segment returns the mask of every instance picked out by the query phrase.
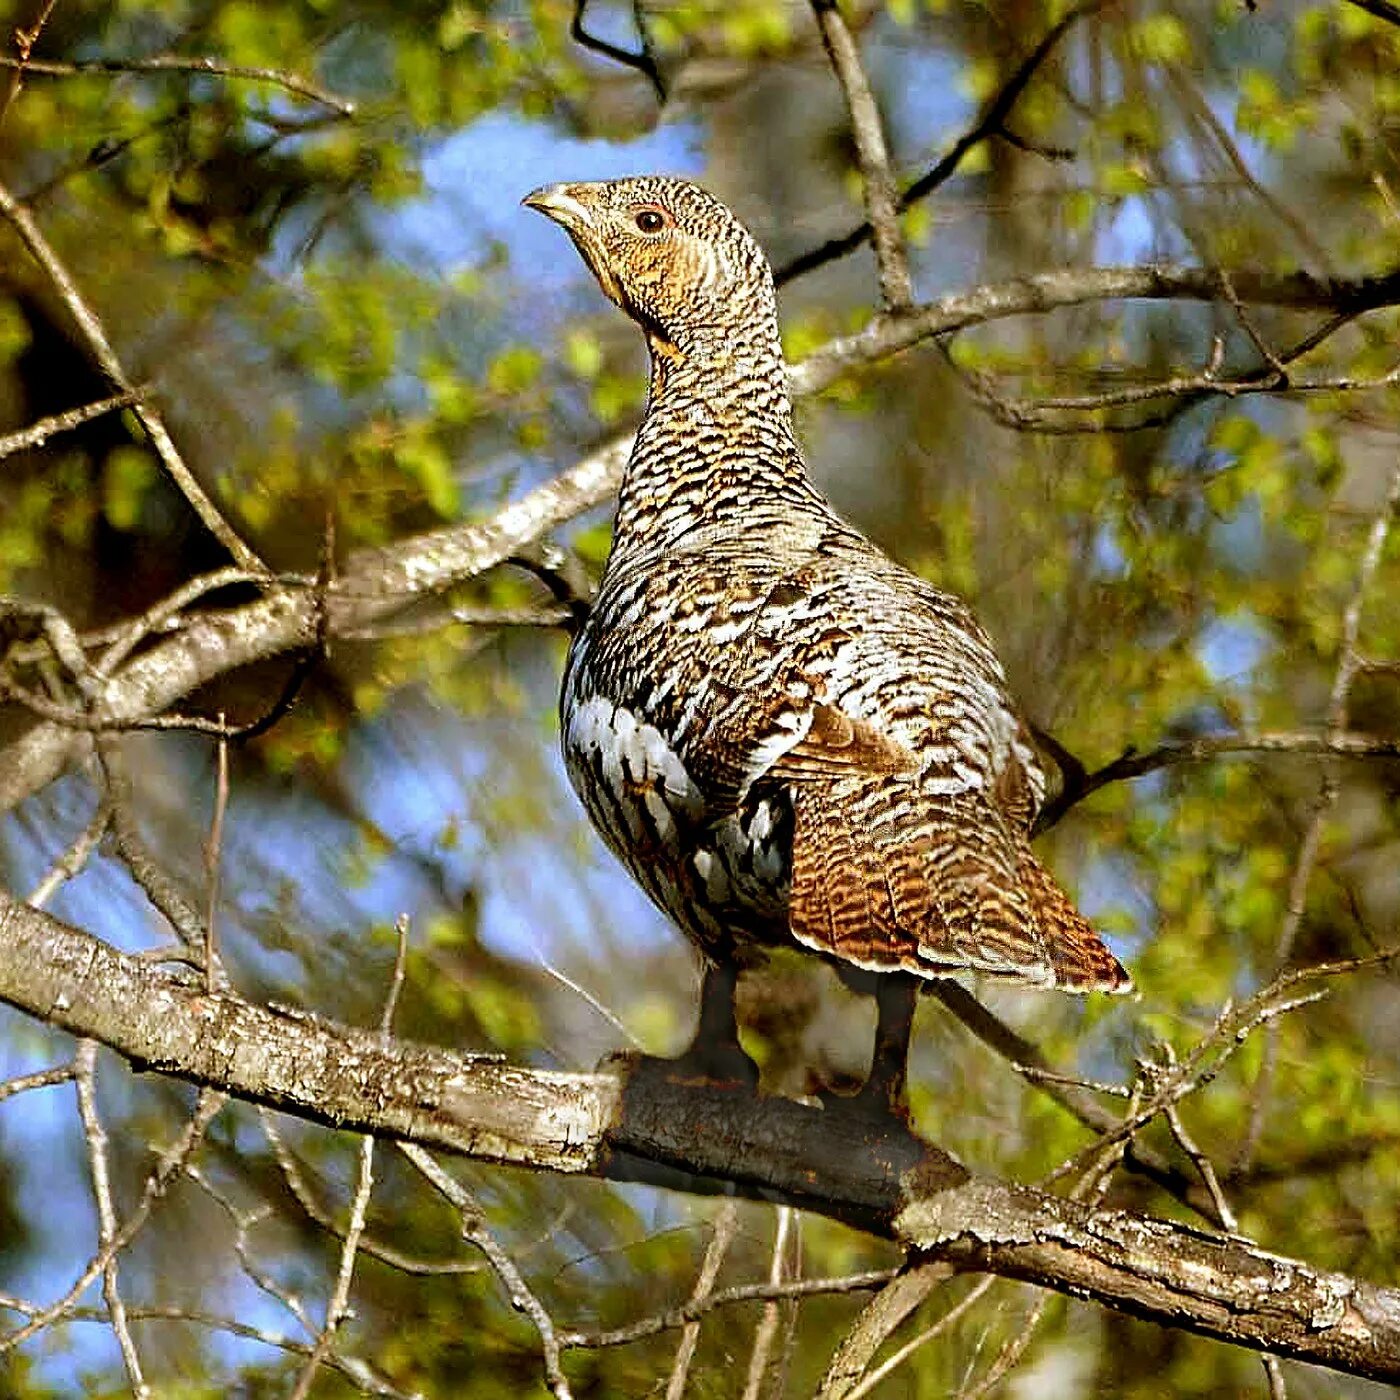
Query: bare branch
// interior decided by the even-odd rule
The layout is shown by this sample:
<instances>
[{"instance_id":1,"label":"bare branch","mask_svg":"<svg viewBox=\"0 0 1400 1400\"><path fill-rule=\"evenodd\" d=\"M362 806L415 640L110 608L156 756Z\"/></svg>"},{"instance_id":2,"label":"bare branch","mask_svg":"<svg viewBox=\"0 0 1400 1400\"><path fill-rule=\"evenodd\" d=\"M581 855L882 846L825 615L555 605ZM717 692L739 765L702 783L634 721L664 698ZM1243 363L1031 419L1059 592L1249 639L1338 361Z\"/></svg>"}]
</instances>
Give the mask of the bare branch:
<instances>
[{"instance_id":1,"label":"bare branch","mask_svg":"<svg viewBox=\"0 0 1400 1400\"><path fill-rule=\"evenodd\" d=\"M1035 825L1037 834L1055 826L1071 808L1110 783L1133 779L1167 767L1238 755L1277 753L1357 759L1400 760L1400 737L1388 738L1334 730L1324 733L1286 731L1249 735L1204 736L1192 739L1168 741L1143 752L1129 747L1122 755L1092 772L1084 771L1067 781L1062 791L1044 807Z\"/></svg>"},{"instance_id":2,"label":"bare branch","mask_svg":"<svg viewBox=\"0 0 1400 1400\"><path fill-rule=\"evenodd\" d=\"M650 84L659 104L664 105L668 99L665 84L650 47L640 7L634 11L642 47L638 53L632 53L585 31L583 22L588 0L574 0L574 9L570 27L570 37L584 48L643 74Z\"/></svg>"},{"instance_id":3,"label":"bare branch","mask_svg":"<svg viewBox=\"0 0 1400 1400\"><path fill-rule=\"evenodd\" d=\"M36 19L28 28L18 27L13 31L18 57L12 60L6 57L4 66L10 66L13 70L12 77L4 98L0 103L0 125L2 125L10 109L22 90L25 73L29 68L31 54L55 6L56 0L40 0L40 7Z\"/></svg>"},{"instance_id":4,"label":"bare branch","mask_svg":"<svg viewBox=\"0 0 1400 1400\"><path fill-rule=\"evenodd\" d=\"M937 1261L899 1272L866 1306L833 1355L814 1400L851 1400L868 1390L926 1341L930 1340L965 1312L971 1295L946 1313L937 1323L869 1375L866 1370L882 1345L934 1292L955 1275L948 1264ZM989 1275L980 1291L984 1292L994 1281Z\"/></svg>"},{"instance_id":5,"label":"bare branch","mask_svg":"<svg viewBox=\"0 0 1400 1400\"><path fill-rule=\"evenodd\" d=\"M135 388L64 412L43 417L24 429L0 436L0 461L23 450L41 446L52 437L75 429L97 418L133 405L143 397L145 390Z\"/></svg>"},{"instance_id":6,"label":"bare branch","mask_svg":"<svg viewBox=\"0 0 1400 1400\"><path fill-rule=\"evenodd\" d=\"M1007 132L1006 123L1021 95L1060 41L1077 22L1101 9L1108 0L1090 0L1071 9L1052 27L983 108L975 123L929 171L915 179L898 198L897 211L904 212L947 182L972 150L989 138L1003 136L1020 146L1021 142ZM872 224L868 221L849 232L795 258L774 272L780 286L852 251L873 237Z\"/></svg>"},{"instance_id":7,"label":"bare branch","mask_svg":"<svg viewBox=\"0 0 1400 1400\"><path fill-rule=\"evenodd\" d=\"M131 382L109 341L101 323L26 206L0 182L0 213L11 225L28 251L44 272L70 314L93 360L120 394L137 394L136 386ZM203 523L242 568L256 572L267 573L259 558L235 533L184 462L159 414L137 395L131 407L166 470Z\"/></svg>"},{"instance_id":8,"label":"bare branch","mask_svg":"<svg viewBox=\"0 0 1400 1400\"><path fill-rule=\"evenodd\" d=\"M882 302L886 311L900 312L912 305L913 295L905 247L898 219L899 206L881 119L858 49L835 0L811 0L826 52L845 96L850 116L867 209L867 226L871 231L880 280Z\"/></svg>"},{"instance_id":9,"label":"bare branch","mask_svg":"<svg viewBox=\"0 0 1400 1400\"><path fill-rule=\"evenodd\" d=\"M336 1333L347 1312L354 1266L365 1225L373 1183L374 1139L366 1134L361 1140L358 1161L356 1187L347 1228L344 1237L336 1281L327 1307L324 1324L317 1334L313 1349L292 1390L290 1400L305 1400L320 1368L330 1354Z\"/></svg>"},{"instance_id":10,"label":"bare branch","mask_svg":"<svg viewBox=\"0 0 1400 1400\"><path fill-rule=\"evenodd\" d=\"M215 57L166 54L139 58L115 58L69 61L25 60L0 55L0 69L9 68L29 74L54 77L136 73L171 73L195 76L214 76L275 86L293 95L327 108L339 118L352 118L357 112L356 104L309 80L283 70L230 63Z\"/></svg>"},{"instance_id":11,"label":"bare branch","mask_svg":"<svg viewBox=\"0 0 1400 1400\"><path fill-rule=\"evenodd\" d=\"M24 1325L12 1332L0 1336L0 1356L9 1352L67 1313L82 1294L143 1228L155 1205L198 1147L209 1124L225 1102L224 1096L206 1088L200 1095L192 1116L175 1140L159 1158L148 1176L139 1201L129 1216L100 1248L64 1295L53 1303L34 1313ZM0 894L0 912L4 907L4 896ZM34 918L46 918L34 910Z\"/></svg>"},{"instance_id":12,"label":"bare branch","mask_svg":"<svg viewBox=\"0 0 1400 1400\"><path fill-rule=\"evenodd\" d=\"M737 1219L737 1204L732 1200L723 1201L715 1215L712 1231L689 1303L690 1309L702 1304L712 1295L716 1277L735 1234ZM667 1384L665 1400L682 1400L690 1366L699 1339L700 1319L696 1316L684 1322L682 1335Z\"/></svg>"},{"instance_id":13,"label":"bare branch","mask_svg":"<svg viewBox=\"0 0 1400 1400\"><path fill-rule=\"evenodd\" d=\"M526 1283L515 1263L487 1228L480 1207L465 1187L436 1162L429 1153L415 1143L399 1142L401 1151L425 1177L457 1210L462 1237L480 1249L501 1281L514 1308L529 1318L539 1334L548 1385L556 1400L572 1400L572 1393L562 1369L560 1346L551 1317Z\"/></svg>"},{"instance_id":14,"label":"bare branch","mask_svg":"<svg viewBox=\"0 0 1400 1400\"><path fill-rule=\"evenodd\" d=\"M780 1309L785 1308L791 1313L796 1301L790 1298L766 1300L757 1326L742 1400L762 1400L765 1378L769 1372L770 1362L779 1327ZM777 1208L775 1236L770 1265L769 1284L775 1287L783 1283L787 1275L790 1244L799 1217L790 1207L782 1206ZM778 1386L775 1393L781 1395L784 1387Z\"/></svg>"},{"instance_id":15,"label":"bare branch","mask_svg":"<svg viewBox=\"0 0 1400 1400\"><path fill-rule=\"evenodd\" d=\"M151 1393L130 1330L124 1303L119 1290L117 1256L112 1246L118 1230L117 1218L111 1190L107 1135L97 1110L95 1086L96 1043L90 1040L80 1042L74 1064L80 1118L87 1147L93 1195L97 1206L99 1249L109 1253L102 1270L104 1299L111 1328L117 1340L132 1391L137 1400L147 1400Z\"/></svg>"},{"instance_id":16,"label":"bare branch","mask_svg":"<svg viewBox=\"0 0 1400 1400\"><path fill-rule=\"evenodd\" d=\"M13 1096L36 1089L54 1086L72 1081L76 1073L75 1065L71 1063L14 1077L0 1082L0 1103Z\"/></svg>"},{"instance_id":17,"label":"bare branch","mask_svg":"<svg viewBox=\"0 0 1400 1400\"><path fill-rule=\"evenodd\" d=\"M1327 737L1334 739L1345 731L1351 688L1363 665L1359 641L1362 618L1396 514L1400 511L1400 462L1395 463L1383 499L1372 520L1357 570L1356 582L1343 613L1341 641L1326 713ZM1302 925L1308 893L1322 847L1325 826L1340 790L1335 772L1326 771L1312 802L1288 892L1284 917L1274 952L1274 971L1281 970L1290 959ZM1265 1042L1265 1051L1252 1093L1249 1125L1237 1155L1236 1170L1248 1170L1261 1142L1278 1052L1278 1027L1271 1026Z\"/></svg>"},{"instance_id":18,"label":"bare branch","mask_svg":"<svg viewBox=\"0 0 1400 1400\"><path fill-rule=\"evenodd\" d=\"M1400 26L1400 7L1388 0L1349 0L1350 3L1377 18L1394 25Z\"/></svg>"},{"instance_id":19,"label":"bare branch","mask_svg":"<svg viewBox=\"0 0 1400 1400\"><path fill-rule=\"evenodd\" d=\"M559 1334L561 1347L596 1348L630 1344L665 1331L685 1327L718 1308L773 1298L802 1298L865 1291L882 1287L898 1275L899 1270L885 1269L829 1278L789 1280L775 1285L767 1282L732 1286L658 1315L605 1332L566 1331Z\"/></svg>"}]
</instances>

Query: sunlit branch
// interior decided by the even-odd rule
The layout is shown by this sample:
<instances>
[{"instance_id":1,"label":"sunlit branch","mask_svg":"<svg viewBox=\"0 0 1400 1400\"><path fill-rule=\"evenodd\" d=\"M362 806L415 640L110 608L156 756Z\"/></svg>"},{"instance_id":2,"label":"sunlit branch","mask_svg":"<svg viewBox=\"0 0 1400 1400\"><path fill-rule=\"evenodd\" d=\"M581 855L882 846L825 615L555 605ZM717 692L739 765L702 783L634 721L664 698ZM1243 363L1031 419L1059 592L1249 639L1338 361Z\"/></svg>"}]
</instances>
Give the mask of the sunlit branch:
<instances>
[{"instance_id":1,"label":"sunlit branch","mask_svg":"<svg viewBox=\"0 0 1400 1400\"><path fill-rule=\"evenodd\" d=\"M327 108L343 119L353 117L357 110L356 104L309 80L283 70L230 63L218 58L205 56L157 55L144 58L120 58L64 61L19 59L0 54L0 69L9 68L40 76L59 77L137 73L172 73L196 76L212 76L276 86L293 95Z\"/></svg>"},{"instance_id":2,"label":"sunlit branch","mask_svg":"<svg viewBox=\"0 0 1400 1400\"><path fill-rule=\"evenodd\" d=\"M902 231L899 225L899 204L880 114L855 42L835 0L812 0L812 8L832 67L846 99L866 204L867 226L874 244L884 310L897 312L905 309L914 301Z\"/></svg>"}]
</instances>

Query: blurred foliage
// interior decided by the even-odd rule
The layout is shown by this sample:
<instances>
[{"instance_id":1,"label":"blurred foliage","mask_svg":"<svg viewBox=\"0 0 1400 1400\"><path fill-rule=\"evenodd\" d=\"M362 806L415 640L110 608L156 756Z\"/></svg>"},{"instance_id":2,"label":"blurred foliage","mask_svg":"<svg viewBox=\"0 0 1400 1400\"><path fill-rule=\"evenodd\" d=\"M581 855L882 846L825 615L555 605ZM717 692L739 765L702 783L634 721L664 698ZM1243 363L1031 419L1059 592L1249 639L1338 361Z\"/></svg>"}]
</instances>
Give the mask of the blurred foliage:
<instances>
[{"instance_id":1,"label":"blurred foliage","mask_svg":"<svg viewBox=\"0 0 1400 1400\"><path fill-rule=\"evenodd\" d=\"M642 77L570 43L568 3L66 0L49 14L34 56L69 60L204 56L293 75L355 104L353 115L276 83L195 71L32 75L0 102L0 179L23 196L96 307L134 378L154 384L184 453L244 533L277 568L315 573L332 511L338 552L481 516L635 420L646 382L636 335L594 296L568 251L494 217L437 242L470 208L428 177L445 152L484 149L514 198L544 179L622 169L634 151L694 166L745 214L779 263L851 225L860 207L844 114L804 7L774 0L593 6L587 22L612 42L650 45L672 98L660 116ZM798 413L816 475L838 504L909 565L970 597L998 640L1028 714L1091 764L1174 736L1320 727L1365 535L1397 451L1395 392L1202 398L1139 432L1011 433L983 416L957 376L977 372L1010 398L1082 395L1200 370L1218 343L1221 376L1243 373L1317 324L1316 314L1259 311L1248 325L1226 304L1094 305L981 329L844 377ZM623 1037L542 961L595 995L652 1051L680 1044L693 1013L690 956L608 866L561 781L552 746L560 637L460 625L335 647L283 722L235 754L220 939L241 990L375 1025L395 955L394 916L412 915L401 1034L546 1064L587 1067ZM1400 32L1351 5L1199 3L1109 7L1077 24L1008 121L1023 143L992 141L907 221L921 295L1050 268L1164 259L1353 276L1400 266ZM1249 994L1275 971L1290 879L1321 774L1317 760L1275 755L1172 768L1098 793L1046 842L1050 859L1132 965L1142 996L1124 1005L992 991L992 1003L1068 1071L1126 1082L1158 1039L1188 1050L1227 999ZM1254 1238L1318 1264L1385 1279L1395 1271L1400 1055L1394 980L1373 975L1282 1021L1256 1159L1230 1171L1253 1114L1264 1049L1254 1040L1183 1111ZM131 616L220 559L123 413L0 462L0 591L55 602L82 628ZM561 1327L617 1327L688 1297L713 1205L647 1191L456 1167ZM537 1342L489 1272L408 1272L361 1256L346 1344L403 1390L435 1397L542 1395ZM1037 0L895 0L861 9L860 37L906 174L931 165L1064 8ZM913 1088L915 1119L971 1163L1031 1181L1084 1145L1084 1130L943 1015L922 1010ZM87 1181L67 1088L47 1088L0 1109L0 1290L56 1297L90 1251ZM1400 918L1400 766L1346 765L1290 961L1350 956L1393 941ZM1036 1394L1143 1397L1258 1392L1255 1357L1056 1301L1029 1352ZM228 1212L186 1181L122 1263L128 1301L185 1305L300 1337L297 1321L235 1268ZM0 260L0 432L105 394L51 289L6 230ZM321 1316L339 1244L307 1219L251 1109L228 1109L211 1135L207 1178L240 1209L271 1202L249 1245L271 1278ZM787 1032L763 989L751 992L751 1043L777 1073L794 1056L834 1079L862 1072L871 1010L799 960L770 974L803 1019ZM132 740L140 823L197 900L214 773L206 744L161 736ZM299 1358L207 1329L152 1320L135 1329L161 1396L284 1395ZM876 1396L954 1395L1020 1327L1025 1300L1001 1284L957 1329L895 1370ZM102 1328L74 1321L5 1360L0 1395L123 1394L120 1360ZM415 1257L476 1263L451 1218L386 1148L379 1155L369 1236ZM124 1205L189 1104L185 1092L140 1085L104 1058L100 1083ZM1365 609L1361 651L1380 663L1354 689L1355 727L1400 734L1400 541L1392 538ZM784 291L785 330L794 359L866 321L875 293L866 252ZM93 795L75 777L0 825L6 886L28 889L86 821ZM159 926L105 854L58 901L60 912L127 946L150 943ZM670 1334L567 1358L578 1396L660 1394L678 1340ZM748 1304L705 1321L689 1394L734 1396L760 1314ZM323 1129L281 1125L316 1200L343 1226L357 1148ZM1305 363L1309 375L1379 376L1394 363L1398 315L1386 310L1344 329ZM860 1297L803 1302L784 1395L809 1395ZM820 1219L802 1224L802 1271L815 1276L890 1264L890 1251ZM774 1214L745 1205L720 1285L768 1275ZM213 687L191 707L255 715L278 693L286 667L271 665ZM18 1073L66 1054L62 1038L12 1017L0 1021L0 1070ZM539 598L537 585L504 569L452 601L515 608ZM608 527L594 516L563 535L596 573ZM1179 1205L1126 1177L1109 1199L1172 1215ZM551 141L577 153L578 169L529 168ZM28 5L0 7L5 36L35 19ZM963 1282L937 1293L911 1325L932 1322ZM352 1393L328 1371L315 1395ZM1181 1160L1161 1124L1146 1139Z\"/></svg>"}]
</instances>

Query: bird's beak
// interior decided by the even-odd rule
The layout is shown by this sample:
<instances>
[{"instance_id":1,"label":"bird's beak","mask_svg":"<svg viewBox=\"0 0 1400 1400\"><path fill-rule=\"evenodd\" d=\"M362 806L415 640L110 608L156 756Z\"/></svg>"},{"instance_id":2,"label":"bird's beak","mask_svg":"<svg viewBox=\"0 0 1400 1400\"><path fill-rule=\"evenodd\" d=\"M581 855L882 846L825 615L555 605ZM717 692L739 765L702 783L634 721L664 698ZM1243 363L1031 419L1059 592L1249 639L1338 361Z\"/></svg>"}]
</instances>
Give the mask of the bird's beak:
<instances>
[{"instance_id":1,"label":"bird's beak","mask_svg":"<svg viewBox=\"0 0 1400 1400\"><path fill-rule=\"evenodd\" d=\"M572 233L590 230L593 225L589 210L573 193L574 187L567 184L554 184L539 188L524 197L521 204L544 214Z\"/></svg>"},{"instance_id":2,"label":"bird's beak","mask_svg":"<svg viewBox=\"0 0 1400 1400\"><path fill-rule=\"evenodd\" d=\"M612 269L596 222L587 202L578 196L589 186L573 184L554 184L534 190L521 201L523 205L541 212L557 223L567 232L606 296L620 307L625 307L623 294L616 275Z\"/></svg>"}]
</instances>

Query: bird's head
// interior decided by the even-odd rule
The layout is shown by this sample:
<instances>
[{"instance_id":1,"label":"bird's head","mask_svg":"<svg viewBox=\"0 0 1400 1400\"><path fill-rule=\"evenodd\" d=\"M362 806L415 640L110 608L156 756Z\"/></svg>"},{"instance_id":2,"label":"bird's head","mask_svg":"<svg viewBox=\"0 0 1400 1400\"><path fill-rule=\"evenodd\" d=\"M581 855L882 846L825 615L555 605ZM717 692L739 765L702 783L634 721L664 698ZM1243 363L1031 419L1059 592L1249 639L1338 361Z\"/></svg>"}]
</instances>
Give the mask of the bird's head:
<instances>
[{"instance_id":1,"label":"bird's head","mask_svg":"<svg viewBox=\"0 0 1400 1400\"><path fill-rule=\"evenodd\" d=\"M607 296L643 326L655 350L674 348L684 352L700 341L723 337L777 334L772 275L758 243L726 207L701 187L682 179L644 176L598 182L554 184L534 191L522 201L564 227Z\"/></svg>"}]
</instances>

